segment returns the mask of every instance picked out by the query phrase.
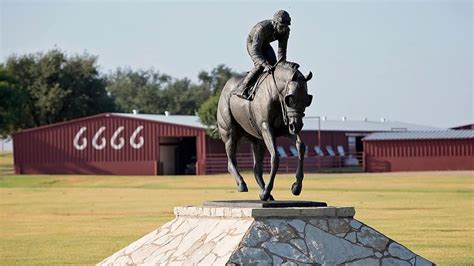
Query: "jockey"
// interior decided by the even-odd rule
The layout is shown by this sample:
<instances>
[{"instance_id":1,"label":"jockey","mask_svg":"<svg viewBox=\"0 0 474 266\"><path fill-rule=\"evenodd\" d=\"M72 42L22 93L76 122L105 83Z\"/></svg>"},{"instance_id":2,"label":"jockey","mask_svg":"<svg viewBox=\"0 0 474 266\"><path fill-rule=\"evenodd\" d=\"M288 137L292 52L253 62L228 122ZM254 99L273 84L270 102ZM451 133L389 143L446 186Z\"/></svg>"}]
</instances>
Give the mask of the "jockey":
<instances>
[{"instance_id":1,"label":"jockey","mask_svg":"<svg viewBox=\"0 0 474 266\"><path fill-rule=\"evenodd\" d=\"M274 66L277 62L277 59L274 51L270 43L278 39L278 62L286 60L287 44L290 31L291 19L288 12L279 9L273 16L273 20L265 20L258 23L253 27L248 36L247 41L247 50L254 64L254 68L249 72L242 82L232 93L242 98L248 99L253 96L248 95L248 84L256 78L263 71L272 71Z\"/></svg>"}]
</instances>

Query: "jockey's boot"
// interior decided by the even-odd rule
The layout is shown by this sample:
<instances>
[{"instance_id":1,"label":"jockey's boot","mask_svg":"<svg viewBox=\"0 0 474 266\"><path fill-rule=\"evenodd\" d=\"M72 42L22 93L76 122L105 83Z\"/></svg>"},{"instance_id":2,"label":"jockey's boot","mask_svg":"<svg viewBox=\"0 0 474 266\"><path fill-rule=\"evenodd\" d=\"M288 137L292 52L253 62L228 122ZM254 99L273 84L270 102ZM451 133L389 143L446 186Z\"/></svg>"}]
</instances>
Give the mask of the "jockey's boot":
<instances>
[{"instance_id":1,"label":"jockey's boot","mask_svg":"<svg viewBox=\"0 0 474 266\"><path fill-rule=\"evenodd\" d=\"M248 88L248 84L257 76L261 69L261 67L254 67L247 75L238 87L234 89L233 94L241 98L249 100L253 99L252 95L248 95L249 90Z\"/></svg>"},{"instance_id":2,"label":"jockey's boot","mask_svg":"<svg viewBox=\"0 0 474 266\"><path fill-rule=\"evenodd\" d=\"M238 96L238 97L243 99L247 99L248 97L247 92L248 94L247 84L243 84L245 83L243 82L231 92L233 93L231 94Z\"/></svg>"}]
</instances>

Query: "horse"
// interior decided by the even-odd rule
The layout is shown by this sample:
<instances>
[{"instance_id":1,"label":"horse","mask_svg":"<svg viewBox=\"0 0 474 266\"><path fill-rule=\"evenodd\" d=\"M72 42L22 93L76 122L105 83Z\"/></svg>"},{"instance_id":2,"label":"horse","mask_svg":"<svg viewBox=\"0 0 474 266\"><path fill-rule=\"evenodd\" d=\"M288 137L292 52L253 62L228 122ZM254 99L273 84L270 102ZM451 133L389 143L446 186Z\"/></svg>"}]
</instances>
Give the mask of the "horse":
<instances>
[{"instance_id":1,"label":"horse","mask_svg":"<svg viewBox=\"0 0 474 266\"><path fill-rule=\"evenodd\" d=\"M244 137L251 143L254 162L253 172L257 183L260 188L259 198L263 201L270 201L275 199L271 194L274 184L275 177L279 166L279 157L277 153L276 138L282 136L286 136L293 140L298 151L298 164L296 172L296 180L291 187L292 194L298 196L301 192L304 175L303 170L303 163L306 147L299 134L303 126L304 111L312 102L312 95L308 94L307 82L313 77L311 72L305 76L298 70L298 65L291 67L284 64L277 64L273 70L264 72L255 85L254 89L255 93L252 102L233 95L232 91L239 85L244 77L232 77L226 82L219 99L217 113L217 125L220 136L225 145L228 162L228 171L235 179L238 192L248 192L247 185L237 168L236 151L240 140ZM271 158L271 169L269 178L266 186L263 177L263 162L265 151L265 146L268 150Z\"/></svg>"}]
</instances>

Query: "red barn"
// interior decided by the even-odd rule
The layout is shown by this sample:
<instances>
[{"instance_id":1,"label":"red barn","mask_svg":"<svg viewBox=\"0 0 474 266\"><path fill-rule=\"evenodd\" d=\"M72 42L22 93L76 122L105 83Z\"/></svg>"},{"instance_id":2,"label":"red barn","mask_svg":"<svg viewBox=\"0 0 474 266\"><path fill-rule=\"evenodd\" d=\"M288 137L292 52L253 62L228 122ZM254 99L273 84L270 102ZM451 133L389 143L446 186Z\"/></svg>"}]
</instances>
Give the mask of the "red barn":
<instances>
[{"instance_id":1,"label":"red barn","mask_svg":"<svg viewBox=\"0 0 474 266\"><path fill-rule=\"evenodd\" d=\"M174 124L172 117L163 116L159 122L150 119L145 115L106 113L21 131L13 135L15 172L19 174L77 174L144 175L173 174L184 174L188 171L193 174L205 174L205 130L192 119L183 124Z\"/></svg>"},{"instance_id":2,"label":"red barn","mask_svg":"<svg viewBox=\"0 0 474 266\"><path fill-rule=\"evenodd\" d=\"M365 171L370 172L409 171L457 170L474 170L474 131L470 130L448 130L444 131L418 132L385 132L372 134L363 139L364 143L364 165Z\"/></svg>"}]
</instances>

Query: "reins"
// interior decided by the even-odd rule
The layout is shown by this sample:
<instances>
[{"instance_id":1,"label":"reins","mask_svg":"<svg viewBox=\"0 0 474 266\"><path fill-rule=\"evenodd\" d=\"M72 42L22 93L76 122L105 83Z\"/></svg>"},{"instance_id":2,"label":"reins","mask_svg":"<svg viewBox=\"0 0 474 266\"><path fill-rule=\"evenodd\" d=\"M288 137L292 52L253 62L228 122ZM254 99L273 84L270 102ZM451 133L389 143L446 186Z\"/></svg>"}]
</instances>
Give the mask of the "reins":
<instances>
[{"instance_id":1,"label":"reins","mask_svg":"<svg viewBox=\"0 0 474 266\"><path fill-rule=\"evenodd\" d=\"M287 127L288 123L288 119L289 121L287 114L288 114L287 110L285 106L284 97L284 93L286 96L286 92L288 88L288 81L285 85L285 87L282 91L281 93L278 89L278 88L275 77L274 72L271 72L272 76L275 86L277 93L278 91L279 100L282 112L283 120L284 123ZM283 91L283 95L282 93Z\"/></svg>"},{"instance_id":2,"label":"reins","mask_svg":"<svg viewBox=\"0 0 474 266\"><path fill-rule=\"evenodd\" d=\"M278 90L278 86L275 77L274 71L270 71L272 73L266 72L266 75L261 75L250 91L250 94L255 96L256 92L255 91L259 85L263 82L270 73L271 73L276 92L277 91L281 109L283 118L284 125L287 126L289 122L288 113L285 102L285 96L288 89L288 85L289 81L287 81L283 90L282 91ZM250 100L248 105L249 113L249 121L251 126L260 137L263 137L260 129L256 123L254 113L251 107ZM291 112L296 114L296 116L300 116L299 112ZM280 62L277 62L276 66Z\"/></svg>"}]
</instances>

